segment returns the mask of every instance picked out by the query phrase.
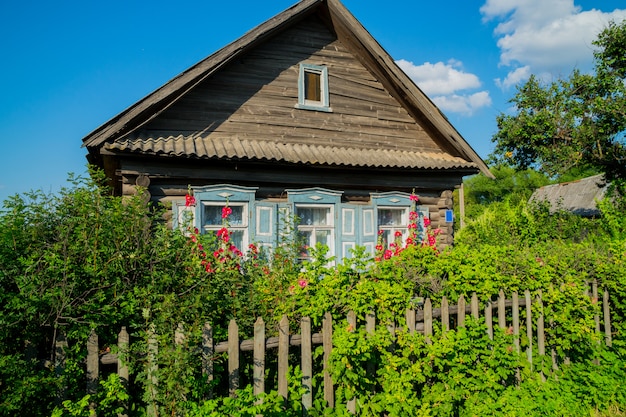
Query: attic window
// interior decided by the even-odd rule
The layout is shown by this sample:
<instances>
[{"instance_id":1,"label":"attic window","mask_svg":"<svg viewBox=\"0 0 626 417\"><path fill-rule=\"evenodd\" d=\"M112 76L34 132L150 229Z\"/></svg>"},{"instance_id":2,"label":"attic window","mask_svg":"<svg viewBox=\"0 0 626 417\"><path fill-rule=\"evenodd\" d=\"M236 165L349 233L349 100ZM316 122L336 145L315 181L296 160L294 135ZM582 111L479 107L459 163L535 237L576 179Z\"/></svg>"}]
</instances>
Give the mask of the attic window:
<instances>
[{"instance_id":1,"label":"attic window","mask_svg":"<svg viewBox=\"0 0 626 417\"><path fill-rule=\"evenodd\" d=\"M308 64L300 64L298 84L298 103L295 108L331 112L332 110L329 105L328 76L328 67Z\"/></svg>"}]
</instances>

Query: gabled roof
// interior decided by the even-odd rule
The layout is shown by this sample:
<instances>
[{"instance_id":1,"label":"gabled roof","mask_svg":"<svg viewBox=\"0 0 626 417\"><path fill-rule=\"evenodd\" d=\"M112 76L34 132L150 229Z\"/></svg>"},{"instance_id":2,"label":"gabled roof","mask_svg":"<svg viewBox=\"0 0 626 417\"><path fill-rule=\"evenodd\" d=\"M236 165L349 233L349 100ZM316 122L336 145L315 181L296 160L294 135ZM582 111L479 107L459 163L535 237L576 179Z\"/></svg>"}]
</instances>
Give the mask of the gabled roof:
<instances>
[{"instance_id":1,"label":"gabled roof","mask_svg":"<svg viewBox=\"0 0 626 417\"><path fill-rule=\"evenodd\" d=\"M544 186L536 190L530 197L530 202L545 202L549 204L551 211L564 210L584 217L599 216L600 212L596 205L596 201L602 200L605 196L607 191L608 185L605 180L604 175L601 174L574 181Z\"/></svg>"},{"instance_id":2,"label":"gabled roof","mask_svg":"<svg viewBox=\"0 0 626 417\"><path fill-rule=\"evenodd\" d=\"M278 33L290 27L305 17L316 12L321 12L326 18L339 39L361 54L366 54L373 66L369 68L381 81L387 90L406 107L407 111L429 131L435 135L441 145L451 155L439 154L426 155L422 152L391 152L375 164L364 156L343 164L358 166L392 166L414 168L468 168L478 169L489 177L494 178L482 160L434 104L396 64L391 57L338 0L303 0L253 29L240 38L216 52L182 73L92 132L82 140L91 153L104 146L113 152L122 150L158 154L158 150L146 148L146 142L135 135L141 128L164 112L195 87L244 54ZM299 152L294 147L276 150L272 153L258 151L261 144L256 144L257 151L249 150L247 154L232 155L242 159L288 160L279 155ZM168 146L185 146L193 137L171 137ZM310 146L304 152L312 152L330 157L334 151ZM339 164L330 159L324 160L309 156L311 163ZM350 147L334 147L354 155ZM237 144L230 144L232 148L241 149ZM215 154L206 157L220 157Z\"/></svg>"}]
</instances>

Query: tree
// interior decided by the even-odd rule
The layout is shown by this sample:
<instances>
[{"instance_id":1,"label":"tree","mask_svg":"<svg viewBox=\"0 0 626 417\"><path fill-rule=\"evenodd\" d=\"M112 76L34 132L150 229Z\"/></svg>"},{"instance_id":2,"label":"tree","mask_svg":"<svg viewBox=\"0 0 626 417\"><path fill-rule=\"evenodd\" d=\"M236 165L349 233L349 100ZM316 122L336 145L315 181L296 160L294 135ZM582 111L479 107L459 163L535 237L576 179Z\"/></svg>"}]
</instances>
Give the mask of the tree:
<instances>
[{"instance_id":1,"label":"tree","mask_svg":"<svg viewBox=\"0 0 626 417\"><path fill-rule=\"evenodd\" d=\"M605 173L607 180L626 181L626 152L625 146L626 114L626 19L619 24L612 22L601 32L593 43L598 48L594 53L594 71L588 75L576 70L567 78L548 83L544 83L534 75L521 87L510 101L515 105L516 113L512 115L501 114L497 117L498 131L491 140L496 143L492 158L499 163L508 164L520 169L533 167L551 176L557 176L573 169L590 169Z\"/></svg>"}]
</instances>

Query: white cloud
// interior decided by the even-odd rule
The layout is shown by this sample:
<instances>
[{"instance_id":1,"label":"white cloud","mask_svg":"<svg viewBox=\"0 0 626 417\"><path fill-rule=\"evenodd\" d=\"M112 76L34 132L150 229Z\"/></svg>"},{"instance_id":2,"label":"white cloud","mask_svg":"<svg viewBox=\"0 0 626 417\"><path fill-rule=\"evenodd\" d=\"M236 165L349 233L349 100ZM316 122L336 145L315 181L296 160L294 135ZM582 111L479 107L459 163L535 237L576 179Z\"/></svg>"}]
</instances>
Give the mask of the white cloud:
<instances>
[{"instance_id":1,"label":"white cloud","mask_svg":"<svg viewBox=\"0 0 626 417\"><path fill-rule=\"evenodd\" d=\"M491 99L487 91L468 94L458 94L459 91L476 89L482 86L479 78L474 74L463 71L461 62L452 59L446 63L441 62L433 63L427 62L418 66L412 62L402 59L395 62L435 103L442 110L470 115L476 110L491 104Z\"/></svg>"},{"instance_id":2,"label":"white cloud","mask_svg":"<svg viewBox=\"0 0 626 417\"><path fill-rule=\"evenodd\" d=\"M496 85L501 88L506 89L528 79L531 75L530 66L523 66L525 67L518 68L514 70L509 72L504 80L497 78L495 81Z\"/></svg>"},{"instance_id":3,"label":"white cloud","mask_svg":"<svg viewBox=\"0 0 626 417\"><path fill-rule=\"evenodd\" d=\"M446 64L439 62L433 64L429 62L420 65L416 65L412 62L401 59L396 62L423 91L428 95L433 95L450 94L456 91L481 87L481 83L476 75L462 71L460 62L452 60Z\"/></svg>"},{"instance_id":4,"label":"white cloud","mask_svg":"<svg viewBox=\"0 0 626 417\"><path fill-rule=\"evenodd\" d=\"M492 101L488 91L481 91L479 92L467 95L461 95L453 94L445 96L436 96L432 97L433 102L442 110L455 113L459 113L470 116L477 110L483 107L491 106Z\"/></svg>"},{"instance_id":5,"label":"white cloud","mask_svg":"<svg viewBox=\"0 0 626 417\"><path fill-rule=\"evenodd\" d=\"M501 84L504 88L513 85L515 79L521 80L522 71L528 71L547 79L567 75L575 68L585 71L591 68L593 56L593 41L610 20L619 21L626 19L626 10L615 10L609 13L594 9L583 11L570 0L487 0L480 10L485 20L500 20L493 33L498 37L497 44L501 51L500 64L513 69Z\"/></svg>"}]
</instances>

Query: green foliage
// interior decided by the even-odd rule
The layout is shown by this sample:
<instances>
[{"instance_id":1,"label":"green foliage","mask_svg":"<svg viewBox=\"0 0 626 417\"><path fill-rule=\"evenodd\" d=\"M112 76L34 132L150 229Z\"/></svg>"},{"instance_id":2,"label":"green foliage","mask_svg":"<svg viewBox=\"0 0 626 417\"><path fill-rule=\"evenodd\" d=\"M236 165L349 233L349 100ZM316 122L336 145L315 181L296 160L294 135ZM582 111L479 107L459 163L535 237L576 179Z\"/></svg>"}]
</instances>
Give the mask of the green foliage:
<instances>
[{"instance_id":1,"label":"green foliage","mask_svg":"<svg viewBox=\"0 0 626 417\"><path fill-rule=\"evenodd\" d=\"M488 178L482 174L475 175L469 178L464 181L465 213L468 218L473 218L482 212L487 205L496 202L502 202L506 201L511 204L517 204L522 201L527 201L530 197L534 190L550 183L550 179L540 172L531 169L521 170L517 170L512 167L504 165L498 165L490 168L491 173L495 176L495 179Z\"/></svg>"},{"instance_id":2,"label":"green foliage","mask_svg":"<svg viewBox=\"0 0 626 417\"><path fill-rule=\"evenodd\" d=\"M626 48L626 21L610 23L599 35L594 45L598 48L595 52L595 73L584 74L576 70L567 78L544 84L535 76L531 76L510 101L516 107L516 113L512 115L501 114L497 117L498 131L492 139L496 144L493 157L496 161L523 169L535 167L551 176L564 173L573 168L589 168L606 174L607 179L623 181L626 177L626 149L624 145L626 94L624 59Z\"/></svg>"},{"instance_id":3,"label":"green foliage","mask_svg":"<svg viewBox=\"0 0 626 417\"><path fill-rule=\"evenodd\" d=\"M580 415L624 410L626 399L619 386L626 376L624 321L626 317L626 221L623 198L601 202L602 217L598 220L581 219L565 213L550 213L546 207L526 205L525 198L506 197L490 206L457 235L457 245L440 253L428 245L404 245L387 259L374 260L360 247L342 265L330 258L326 247L309 248L305 259L293 224L282 234L284 241L270 256L252 245L245 256L229 244L227 217L218 236L167 229L160 209L144 205L140 197L122 200L108 195L94 172L93 180L76 179L58 195L33 194L8 200L0 217L0 298L0 415L48 416L117 415L141 416L154 409L160 414L185 416L250 415L301 415L301 373L296 367L290 372L288 400L272 389L260 397L253 395L250 367L241 368L242 388L233 399L226 395L225 356L214 356L215 380L210 386L200 371L202 327L211 321L216 342L225 340L230 319L238 321L240 337L250 339L255 318L263 315L270 336L276 335L276 323L286 314L295 333L301 317L307 316L319 327L326 312L331 312L334 325L330 372L337 389L334 409L327 408L321 387L322 371L317 365L313 379L313 406L309 416L350 416L347 404L353 401L357 416ZM534 300L541 290L546 321L546 348L573 363L553 371L550 355L541 360L535 348L532 367L525 358L529 341L521 337L519 353L509 331L496 328L491 339L484 324L467 318L465 326L444 332L438 327L429 338L401 327L406 309L418 307L427 296L437 303L444 296L451 300L477 293L482 307L502 288L508 292L529 290ZM85 341L94 327L101 336L101 346L110 346L130 367L131 380L123 383L114 375L104 375L96 392L85 393ZM599 303L584 295L587 281L596 280L609 289L614 330L613 349L602 349L594 329ZM66 368L56 370L51 352L55 338L63 331L68 340ZM123 325L130 329L132 340L130 353L116 351L117 330ZM376 318L376 329L366 329L365 320L372 312ZM276 378L268 356L267 386ZM348 325L345 315L353 310L358 324ZM531 178L519 182L522 196ZM216 397L207 400L210 388Z\"/></svg>"}]
</instances>

